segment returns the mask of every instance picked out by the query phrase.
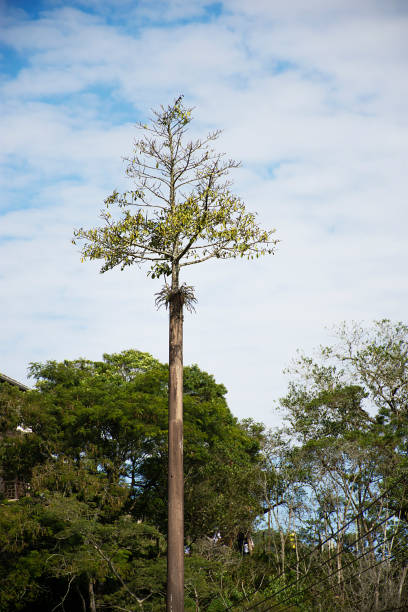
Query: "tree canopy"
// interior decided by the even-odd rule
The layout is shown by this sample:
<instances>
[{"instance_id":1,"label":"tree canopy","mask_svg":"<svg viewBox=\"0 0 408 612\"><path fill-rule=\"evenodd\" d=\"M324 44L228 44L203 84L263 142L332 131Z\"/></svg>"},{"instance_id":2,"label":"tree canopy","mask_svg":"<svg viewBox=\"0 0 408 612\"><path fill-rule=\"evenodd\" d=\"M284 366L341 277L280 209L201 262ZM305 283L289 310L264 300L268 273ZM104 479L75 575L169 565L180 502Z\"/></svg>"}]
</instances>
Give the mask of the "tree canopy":
<instances>
[{"instance_id":1,"label":"tree canopy","mask_svg":"<svg viewBox=\"0 0 408 612\"><path fill-rule=\"evenodd\" d=\"M256 222L254 213L247 212L243 201L230 191L229 172L240 164L215 151L211 146L220 136L220 130L212 131L205 139L187 140L186 135L192 116L192 109L184 106L181 95L175 102L154 112L150 124L138 123L142 136L134 142L134 153L127 161L127 175L135 184L133 189L121 194L115 191L105 199L105 208L101 211L102 227L87 230L82 228L75 231L73 243L82 242L82 258L105 260L101 273L119 265L123 270L126 266L148 262L152 278L177 275L180 268L215 258L257 257L267 253L273 253L276 240L272 238L274 230L263 230Z\"/></svg>"},{"instance_id":2,"label":"tree canopy","mask_svg":"<svg viewBox=\"0 0 408 612\"><path fill-rule=\"evenodd\" d=\"M271 431L252 421L237 422L227 406L225 387L196 365L184 368L184 405L187 436L185 454L186 541L185 609L198 611L287 609L368 612L408 606L407 562L408 540L408 435L405 398L408 327L382 320L370 326L340 326L332 346L319 348L313 357L299 354L292 364L288 392L279 402L286 424ZM166 555L167 365L140 351L124 351L95 362L84 359L31 365L37 388L24 393L5 384L0 386L2 477L16 476L30 484L29 495L14 501L0 500L0 608L6 612L63 609L70 611L132 610L162 611L166 588Z\"/></svg>"},{"instance_id":3,"label":"tree canopy","mask_svg":"<svg viewBox=\"0 0 408 612\"><path fill-rule=\"evenodd\" d=\"M1 610L49 609L61 602L66 591L66 606L90 606L95 599L95 606L143 606L144 610L161 609L165 588L166 515L167 401L168 367L147 354L132 350L103 356L103 361L95 362L84 359L30 365L30 372L36 381L35 390L23 393L6 385L0 389L0 403L4 405L2 459L9 475L30 483L30 496L2 507L3 551L2 564L4 592ZM210 542L218 531L225 541L234 542L239 532L249 530L260 506L257 486L260 463L260 437L234 418L225 402L226 388L194 364L185 368L184 384L187 439L185 451L186 509L186 546L199 547L202 540ZM23 422L25 433L16 434L14 427ZM216 587L205 592L214 599ZM189 571L189 580L194 582L196 574ZM23 594L28 587L31 594L28 600ZM215 565L208 560L208 572ZM14 520L19 527L9 527Z\"/></svg>"}]
</instances>

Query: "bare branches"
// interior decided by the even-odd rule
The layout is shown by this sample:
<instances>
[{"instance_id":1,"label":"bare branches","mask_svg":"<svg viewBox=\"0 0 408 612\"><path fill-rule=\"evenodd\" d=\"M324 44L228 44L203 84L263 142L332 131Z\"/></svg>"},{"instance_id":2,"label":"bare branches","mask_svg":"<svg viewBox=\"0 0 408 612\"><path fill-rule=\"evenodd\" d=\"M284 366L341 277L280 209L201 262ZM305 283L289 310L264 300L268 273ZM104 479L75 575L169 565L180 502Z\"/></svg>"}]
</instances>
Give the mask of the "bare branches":
<instances>
[{"instance_id":1,"label":"bare branches","mask_svg":"<svg viewBox=\"0 0 408 612\"><path fill-rule=\"evenodd\" d=\"M82 256L86 259L103 259L102 272L119 265L121 269L133 263L149 262L150 273L153 278L175 274L177 278L180 267L203 262L213 257L223 259L238 257L251 258L273 253L277 241L272 238L273 230L263 230L257 225L254 214L246 212L244 204L230 192L229 172L241 165L236 160L224 158L224 154L216 152L211 145L220 135L220 130L212 131L203 139L185 141L185 135L191 119L191 108L184 107L181 96L170 105L154 112L150 125L138 124L144 135L134 143L134 155L126 159L127 164L126 175L136 183L133 190L120 194L115 191L105 201L106 208L101 215L105 226L89 230L79 229L74 234L74 241L83 240ZM109 208L115 205L120 209L122 217L113 219Z\"/></svg>"},{"instance_id":2,"label":"bare branches","mask_svg":"<svg viewBox=\"0 0 408 612\"><path fill-rule=\"evenodd\" d=\"M60 602L53 608L51 612L54 612L57 608L62 607L64 610L64 603L66 599L69 594L72 582L73 582L76 577L75 575L72 575L68 583L67 589Z\"/></svg>"},{"instance_id":3,"label":"bare branches","mask_svg":"<svg viewBox=\"0 0 408 612\"><path fill-rule=\"evenodd\" d=\"M127 585L124 581L120 573L116 568L113 562L111 557L106 554L101 547L97 544L95 540L92 540L91 542L94 548L104 561L107 563L115 577L116 577L121 584L123 588L137 603L141 609L143 608L142 604L151 596L151 592L145 598L139 598Z\"/></svg>"}]
</instances>

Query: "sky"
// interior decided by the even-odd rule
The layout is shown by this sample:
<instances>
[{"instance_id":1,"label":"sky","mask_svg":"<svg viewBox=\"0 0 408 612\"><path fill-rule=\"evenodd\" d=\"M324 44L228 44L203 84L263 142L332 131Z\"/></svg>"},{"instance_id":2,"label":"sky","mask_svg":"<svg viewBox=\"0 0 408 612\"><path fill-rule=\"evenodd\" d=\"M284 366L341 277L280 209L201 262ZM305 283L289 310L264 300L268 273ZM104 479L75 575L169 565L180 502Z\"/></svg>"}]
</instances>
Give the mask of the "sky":
<instances>
[{"instance_id":1,"label":"sky","mask_svg":"<svg viewBox=\"0 0 408 612\"><path fill-rule=\"evenodd\" d=\"M227 387L230 410L239 418L251 417L273 427L281 422L276 401L285 394L289 378L283 372L299 348L310 355L315 346L333 341L333 326L343 321L407 320L408 216L406 201L408 137L407 103L408 5L405 0L227 0L218 3L201 0L70 0L0 0L0 166L0 371L25 383L29 362L84 358L99 360L103 354L136 348L167 362L168 314L155 309L154 298L162 283L146 277L147 270L135 268L99 274L99 262L83 263L71 241L74 228L96 226L104 198L113 191L132 188L125 177L123 157L132 152L136 122L149 120L152 110L184 93L185 105L194 107L191 135L204 137L210 130L223 129L216 148L243 163L233 176L233 190L280 241L275 255L255 261L210 262L190 267L183 280L194 286L199 300L196 314L185 314L185 364L197 363Z\"/></svg>"}]
</instances>

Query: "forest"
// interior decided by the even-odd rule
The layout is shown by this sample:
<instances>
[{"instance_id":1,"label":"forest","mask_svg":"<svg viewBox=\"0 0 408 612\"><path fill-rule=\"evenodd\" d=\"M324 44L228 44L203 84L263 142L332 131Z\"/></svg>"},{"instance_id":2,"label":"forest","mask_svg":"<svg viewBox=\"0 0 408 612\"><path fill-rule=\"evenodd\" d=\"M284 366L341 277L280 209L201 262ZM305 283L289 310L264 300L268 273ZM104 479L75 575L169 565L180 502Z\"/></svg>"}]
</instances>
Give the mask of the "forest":
<instances>
[{"instance_id":1,"label":"forest","mask_svg":"<svg viewBox=\"0 0 408 612\"><path fill-rule=\"evenodd\" d=\"M250 419L238 421L227 406L227 388L196 365L184 366L185 611L319 611L380 612L408 609L408 325L384 320L367 325L345 323L335 328L331 345L317 348L311 357L298 352L288 369L288 392L273 405L282 417L283 426L272 429ZM24 392L5 383L0 386L0 463L3 482L20 481L25 493L13 501L3 494L0 503L0 611L38 612L160 611L165 608L166 578L168 365L137 349L103 355L101 362L81 359L30 364L34 389Z\"/></svg>"}]
</instances>

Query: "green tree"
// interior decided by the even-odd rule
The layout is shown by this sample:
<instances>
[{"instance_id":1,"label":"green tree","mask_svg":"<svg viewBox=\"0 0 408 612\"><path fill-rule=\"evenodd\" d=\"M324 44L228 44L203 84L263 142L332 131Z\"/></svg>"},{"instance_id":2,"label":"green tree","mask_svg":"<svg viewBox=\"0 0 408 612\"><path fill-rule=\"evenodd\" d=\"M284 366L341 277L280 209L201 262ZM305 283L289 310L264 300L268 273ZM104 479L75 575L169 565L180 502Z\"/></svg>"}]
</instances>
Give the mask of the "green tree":
<instances>
[{"instance_id":1,"label":"green tree","mask_svg":"<svg viewBox=\"0 0 408 612\"><path fill-rule=\"evenodd\" d=\"M168 368L147 354L131 350L116 354L105 354L103 361L95 362L81 359L59 363L51 361L41 364L31 364L31 374L37 379L36 390L22 397L27 399L21 418L33 432L21 442L46 450L41 454L31 455L32 464L42 463L52 456L68 457L78 464L85 459L108 477L111 483L127 483L129 490L129 509L138 520L147 518L155 523L164 534L167 529L166 509L167 417L167 396ZM186 538L190 542L220 530L224 537L234 540L236 533L249 528L258 510L259 500L257 488L262 428L239 423L229 410L226 400L226 387L195 365L184 367L184 406L186 435L185 454L186 519ZM23 448L17 447L21 456L30 455Z\"/></svg>"},{"instance_id":2,"label":"green tree","mask_svg":"<svg viewBox=\"0 0 408 612\"><path fill-rule=\"evenodd\" d=\"M101 273L117 266L122 268L134 264L148 263L152 278L171 277L157 297L157 304L164 304L169 307L169 397L168 538L168 610L183 611L184 516L183 505L183 416L182 408L183 378L183 306L191 309L196 300L192 288L180 283L180 272L183 267L200 263L212 258L256 257L273 252L276 241L272 239L273 231L262 230L256 222L254 214L247 212L242 201L229 191L228 172L240 164L232 160L226 160L212 149L212 142L218 138L219 131L211 133L203 140L187 141L186 134L191 118L191 109L184 106L181 95L173 104L156 111L150 125L139 124L144 136L135 143L134 155L128 160L127 175L135 181L135 188L120 195L116 190L105 201L105 208L101 214L103 226L93 229L78 229L74 235L74 243L83 239L82 258L104 260ZM122 213L118 215L111 212L115 207Z\"/></svg>"},{"instance_id":3,"label":"green tree","mask_svg":"<svg viewBox=\"0 0 408 612\"><path fill-rule=\"evenodd\" d=\"M13 503L4 503L0 508L0 578L2 585L0 596L0 606L3 611L26 610L52 610L58 608L94 612L102 607L109 609L142 610L159 609L164 592L165 543L163 537L154 526L136 521L125 512L128 493L126 486L111 484L105 475L93 469L86 460L78 464L65 457L51 460L34 469L31 484L30 496Z\"/></svg>"},{"instance_id":4,"label":"green tree","mask_svg":"<svg viewBox=\"0 0 408 612\"><path fill-rule=\"evenodd\" d=\"M15 502L0 501L0 608L6 612L52 610L56 605L68 611L100 609L162 610L165 590L165 571L167 428L167 400L168 368L146 353L131 350L116 354L105 354L102 361L78 360L32 364L30 371L36 382L36 389L25 393L5 386L0 395L3 437L0 448L11 475L19 473L30 483L30 495ZM259 476L262 427L251 422L240 424L229 411L226 400L226 388L196 365L185 367L184 377L186 516L186 537L192 553L187 558L186 609L223 609L225 601L238 600L257 586L258 579L245 574L245 561L234 546L238 533L249 531L259 511ZM15 428L21 422L30 433L16 433ZM219 531L221 538L215 543L213 536Z\"/></svg>"},{"instance_id":5,"label":"green tree","mask_svg":"<svg viewBox=\"0 0 408 612\"><path fill-rule=\"evenodd\" d=\"M25 412L24 421L41 440L47 440L52 447L52 453L68 455L77 461L84 456L93 461L106 473L112 482L130 479L131 491L135 490L138 467L142 456L148 455L156 444L162 444L167 431L166 416L166 384L167 368L147 354L131 350L116 354L105 354L103 361L95 362L81 359L59 363L50 361L43 364L32 364L30 372L37 380L37 391L31 393Z\"/></svg>"},{"instance_id":6,"label":"green tree","mask_svg":"<svg viewBox=\"0 0 408 612\"><path fill-rule=\"evenodd\" d=\"M408 326L384 320L369 326L343 324L336 331L336 341L332 346L320 347L315 358L300 355L288 370L292 376L287 395L279 401L288 423L280 434L288 443L287 463L291 466L295 479L285 493L285 503L279 506L287 519L290 515L287 501L300 485L304 492L293 527L304 546L315 546L327 542L316 558L325 563L324 571L333 573L327 583L343 609L358 610L380 609L391 604L398 606L406 599L406 568L401 559L401 553L406 555L407 433L406 419L407 401ZM369 573L364 580L353 580L348 577L358 569ZM322 596L319 592L315 605Z\"/></svg>"}]
</instances>

